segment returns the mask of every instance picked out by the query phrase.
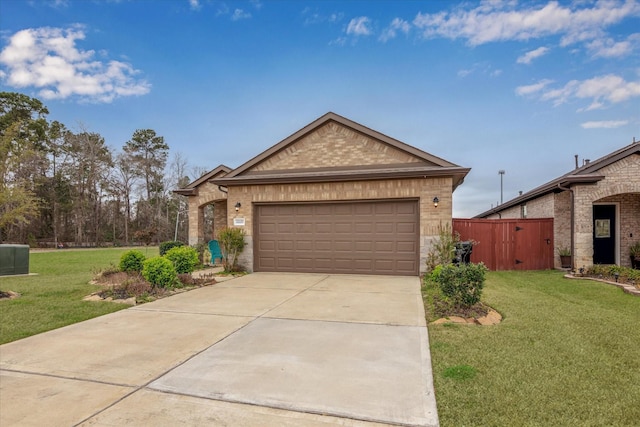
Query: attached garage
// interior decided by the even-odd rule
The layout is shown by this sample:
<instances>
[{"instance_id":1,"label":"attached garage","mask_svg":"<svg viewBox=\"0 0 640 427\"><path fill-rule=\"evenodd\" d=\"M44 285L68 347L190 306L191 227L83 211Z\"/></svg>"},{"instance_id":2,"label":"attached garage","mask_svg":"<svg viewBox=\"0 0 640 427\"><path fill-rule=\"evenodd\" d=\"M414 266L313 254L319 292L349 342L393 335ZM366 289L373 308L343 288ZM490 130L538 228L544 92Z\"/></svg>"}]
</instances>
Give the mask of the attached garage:
<instances>
[{"instance_id":1,"label":"attached garage","mask_svg":"<svg viewBox=\"0 0 640 427\"><path fill-rule=\"evenodd\" d=\"M238 262L248 271L345 273L395 275L417 275L424 270L426 258L434 238L438 236L441 227L450 226L452 219L452 193L463 181L469 170L333 113L328 113L233 170L220 166L177 192L189 197L189 244L215 239L216 230L228 226L244 228L246 245ZM211 231L203 230L203 207L207 204L214 204L214 223Z\"/></svg>"},{"instance_id":2,"label":"attached garage","mask_svg":"<svg viewBox=\"0 0 640 427\"><path fill-rule=\"evenodd\" d=\"M254 237L254 271L279 271L403 275L417 275L419 268L419 209L417 200L391 200L387 201L368 201L329 203L272 204L256 205Z\"/></svg>"}]
</instances>

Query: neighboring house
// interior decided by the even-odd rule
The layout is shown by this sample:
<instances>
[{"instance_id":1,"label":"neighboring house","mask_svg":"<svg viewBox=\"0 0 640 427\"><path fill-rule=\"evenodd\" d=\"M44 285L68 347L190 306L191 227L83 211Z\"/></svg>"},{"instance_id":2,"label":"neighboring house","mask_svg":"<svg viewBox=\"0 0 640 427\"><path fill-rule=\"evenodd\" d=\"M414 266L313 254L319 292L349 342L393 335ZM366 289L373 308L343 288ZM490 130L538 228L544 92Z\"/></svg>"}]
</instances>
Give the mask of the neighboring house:
<instances>
[{"instance_id":1,"label":"neighboring house","mask_svg":"<svg viewBox=\"0 0 640 427\"><path fill-rule=\"evenodd\" d=\"M246 232L247 245L239 262L250 271L276 271L416 275L425 268L425 260L433 238L438 236L439 228L452 223L452 193L463 181L469 170L408 145L333 113L327 114L235 169L220 166L175 193L189 197L189 245L215 238L220 229L226 226L243 227ZM211 203L214 207L213 229L204 230L203 209Z\"/></svg>"},{"instance_id":2,"label":"neighboring house","mask_svg":"<svg viewBox=\"0 0 640 427\"><path fill-rule=\"evenodd\" d=\"M595 264L616 264L630 267L629 247L634 243L640 241L640 141L632 143L595 161L585 160L584 165L579 168L576 156L576 169L564 175L481 214L475 218L543 218L548 217L554 219L554 241L556 252L562 248L571 249L573 267L577 269ZM559 257L555 257L556 268L560 266Z\"/></svg>"}]
</instances>

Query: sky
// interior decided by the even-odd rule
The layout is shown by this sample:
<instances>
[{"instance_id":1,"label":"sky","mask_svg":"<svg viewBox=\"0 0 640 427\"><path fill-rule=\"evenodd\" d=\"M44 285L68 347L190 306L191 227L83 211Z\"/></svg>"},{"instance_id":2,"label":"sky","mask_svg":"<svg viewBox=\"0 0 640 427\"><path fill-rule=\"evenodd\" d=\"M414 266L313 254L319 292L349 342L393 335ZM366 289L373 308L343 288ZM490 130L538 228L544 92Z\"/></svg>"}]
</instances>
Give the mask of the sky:
<instances>
[{"instance_id":1,"label":"sky","mask_svg":"<svg viewBox=\"0 0 640 427\"><path fill-rule=\"evenodd\" d=\"M575 168L575 158L595 160L640 138L640 0L513 1L509 0L467 1L360 1L76 0L3 0L0 5L0 91L19 92L41 100L49 110L48 120L59 120L71 130L97 132L117 151L140 129L153 129L171 148L185 158L193 171L212 169L221 164L236 167L330 111L472 171L454 193L453 217L471 217L553 179Z\"/></svg>"}]
</instances>

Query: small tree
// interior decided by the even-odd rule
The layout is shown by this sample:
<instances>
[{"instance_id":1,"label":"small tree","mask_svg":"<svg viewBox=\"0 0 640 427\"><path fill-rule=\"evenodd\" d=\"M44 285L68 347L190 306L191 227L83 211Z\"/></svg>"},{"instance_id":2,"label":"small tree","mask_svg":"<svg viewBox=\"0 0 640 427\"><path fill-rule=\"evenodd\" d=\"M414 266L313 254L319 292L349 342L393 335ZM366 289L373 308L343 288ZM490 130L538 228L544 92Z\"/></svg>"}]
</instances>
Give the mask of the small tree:
<instances>
[{"instance_id":1,"label":"small tree","mask_svg":"<svg viewBox=\"0 0 640 427\"><path fill-rule=\"evenodd\" d=\"M237 270L237 258L242 252L245 246L245 242L244 238L246 234L245 229L237 228L225 227L218 234L218 240L223 257L223 265L225 272L231 272Z\"/></svg>"},{"instance_id":2,"label":"small tree","mask_svg":"<svg viewBox=\"0 0 640 427\"><path fill-rule=\"evenodd\" d=\"M450 225L446 224L445 226L439 226L439 236L432 241L431 249L428 251L426 263L428 272L432 272L438 264L444 266L453 262L456 252L456 246L460 241L460 236L458 232L453 232Z\"/></svg>"}]
</instances>

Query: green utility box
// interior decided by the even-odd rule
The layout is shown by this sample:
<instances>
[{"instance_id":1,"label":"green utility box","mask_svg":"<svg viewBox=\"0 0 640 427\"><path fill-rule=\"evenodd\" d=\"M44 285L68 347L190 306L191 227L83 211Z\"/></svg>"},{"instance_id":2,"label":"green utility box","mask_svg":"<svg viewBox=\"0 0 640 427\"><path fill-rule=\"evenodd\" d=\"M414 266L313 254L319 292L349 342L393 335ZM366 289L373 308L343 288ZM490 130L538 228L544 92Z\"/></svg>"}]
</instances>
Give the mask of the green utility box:
<instances>
[{"instance_id":1,"label":"green utility box","mask_svg":"<svg viewBox=\"0 0 640 427\"><path fill-rule=\"evenodd\" d=\"M22 245L0 244L0 276L6 275L29 274L29 245Z\"/></svg>"}]
</instances>

